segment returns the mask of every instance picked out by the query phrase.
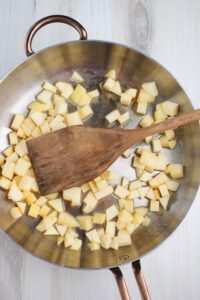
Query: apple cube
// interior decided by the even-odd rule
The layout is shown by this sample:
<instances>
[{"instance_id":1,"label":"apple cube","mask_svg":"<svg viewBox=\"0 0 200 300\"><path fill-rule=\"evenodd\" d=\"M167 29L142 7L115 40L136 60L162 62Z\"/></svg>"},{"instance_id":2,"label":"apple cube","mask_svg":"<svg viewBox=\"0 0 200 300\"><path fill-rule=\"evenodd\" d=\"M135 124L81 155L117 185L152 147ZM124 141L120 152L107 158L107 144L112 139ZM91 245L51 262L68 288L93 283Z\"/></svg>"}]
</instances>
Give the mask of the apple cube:
<instances>
[{"instance_id":1,"label":"apple cube","mask_svg":"<svg viewBox=\"0 0 200 300\"><path fill-rule=\"evenodd\" d=\"M170 195L169 194L169 192L166 184L161 184L163 185L159 185L158 188L162 197Z\"/></svg>"},{"instance_id":2,"label":"apple cube","mask_svg":"<svg viewBox=\"0 0 200 300\"><path fill-rule=\"evenodd\" d=\"M32 203L28 212L28 216L35 218L37 218L39 214L40 208L41 207L37 205L33 203L33 205Z\"/></svg>"},{"instance_id":3,"label":"apple cube","mask_svg":"<svg viewBox=\"0 0 200 300\"><path fill-rule=\"evenodd\" d=\"M154 122L153 118L149 115L147 115L140 121L139 125L140 123L140 126L144 128L149 126L153 124Z\"/></svg>"},{"instance_id":4,"label":"apple cube","mask_svg":"<svg viewBox=\"0 0 200 300\"><path fill-rule=\"evenodd\" d=\"M105 249L109 249L111 247L112 237L111 238L110 234L105 234L101 236L101 247Z\"/></svg>"},{"instance_id":5,"label":"apple cube","mask_svg":"<svg viewBox=\"0 0 200 300\"><path fill-rule=\"evenodd\" d=\"M61 198L57 198L59 199L51 200L47 203L54 209L58 212L63 212L63 204Z\"/></svg>"},{"instance_id":6,"label":"apple cube","mask_svg":"<svg viewBox=\"0 0 200 300\"><path fill-rule=\"evenodd\" d=\"M63 236L59 236L57 239L57 246L61 245L64 241L64 237Z\"/></svg>"},{"instance_id":7,"label":"apple cube","mask_svg":"<svg viewBox=\"0 0 200 300\"><path fill-rule=\"evenodd\" d=\"M175 138L175 134L174 130L170 129L172 130L169 130L165 131L165 134L168 139L169 140L173 140Z\"/></svg>"},{"instance_id":8,"label":"apple cube","mask_svg":"<svg viewBox=\"0 0 200 300\"><path fill-rule=\"evenodd\" d=\"M140 180L136 180L131 182L130 181L129 187L129 191L131 191L139 188L143 185L142 184Z\"/></svg>"},{"instance_id":9,"label":"apple cube","mask_svg":"<svg viewBox=\"0 0 200 300\"><path fill-rule=\"evenodd\" d=\"M109 221L111 220L117 216L119 212L115 205L114 205L110 206L110 207L106 209L106 220Z\"/></svg>"},{"instance_id":10,"label":"apple cube","mask_svg":"<svg viewBox=\"0 0 200 300\"><path fill-rule=\"evenodd\" d=\"M20 189L25 191L29 191L31 190L34 183L34 179L35 180L33 177L26 175L25 175L22 177L21 178L19 182L19 187Z\"/></svg>"},{"instance_id":11,"label":"apple cube","mask_svg":"<svg viewBox=\"0 0 200 300\"><path fill-rule=\"evenodd\" d=\"M156 112L155 110L154 117L155 122L159 122L163 121L167 119L167 115L165 114L166 113L160 110L157 110Z\"/></svg>"},{"instance_id":12,"label":"apple cube","mask_svg":"<svg viewBox=\"0 0 200 300\"><path fill-rule=\"evenodd\" d=\"M25 212L26 207L26 203L22 202L16 202L17 207L19 208L22 214L26 213Z\"/></svg>"},{"instance_id":13,"label":"apple cube","mask_svg":"<svg viewBox=\"0 0 200 300\"><path fill-rule=\"evenodd\" d=\"M160 139L156 138L152 139L152 144L153 152L156 153L160 152L162 148L161 142Z\"/></svg>"},{"instance_id":14,"label":"apple cube","mask_svg":"<svg viewBox=\"0 0 200 300\"><path fill-rule=\"evenodd\" d=\"M21 157L22 157L27 154L28 154L28 150L27 147L26 142L23 138L22 140L20 140L18 144L15 146L15 152Z\"/></svg>"},{"instance_id":15,"label":"apple cube","mask_svg":"<svg viewBox=\"0 0 200 300\"><path fill-rule=\"evenodd\" d=\"M131 104L132 100L132 95L126 94L127 93L122 93L120 98L120 102L122 105L129 106Z\"/></svg>"},{"instance_id":16,"label":"apple cube","mask_svg":"<svg viewBox=\"0 0 200 300\"><path fill-rule=\"evenodd\" d=\"M88 247L89 247L91 251L95 251L100 249L100 244L98 243L88 243Z\"/></svg>"},{"instance_id":17,"label":"apple cube","mask_svg":"<svg viewBox=\"0 0 200 300\"><path fill-rule=\"evenodd\" d=\"M167 158L166 154L162 153L159 153L157 157L155 157L155 169L160 171L164 171L166 168L167 162Z\"/></svg>"},{"instance_id":18,"label":"apple cube","mask_svg":"<svg viewBox=\"0 0 200 300\"><path fill-rule=\"evenodd\" d=\"M31 163L27 161L22 158L20 158L17 162L15 166L15 171L14 169L15 174L19 175L20 176L24 176L28 170L31 166Z\"/></svg>"},{"instance_id":19,"label":"apple cube","mask_svg":"<svg viewBox=\"0 0 200 300\"><path fill-rule=\"evenodd\" d=\"M142 88L141 87L137 100L137 102L142 103L150 103L154 102L155 98L155 96L153 96L148 93Z\"/></svg>"},{"instance_id":20,"label":"apple cube","mask_svg":"<svg viewBox=\"0 0 200 300\"><path fill-rule=\"evenodd\" d=\"M128 88L130 89L127 89L124 93L128 95L131 95L133 100L135 98L137 93L137 89L132 88Z\"/></svg>"},{"instance_id":21,"label":"apple cube","mask_svg":"<svg viewBox=\"0 0 200 300\"><path fill-rule=\"evenodd\" d=\"M1 176L0 179L0 188L4 189L5 190L9 190L11 183L11 181L5 177Z\"/></svg>"},{"instance_id":22,"label":"apple cube","mask_svg":"<svg viewBox=\"0 0 200 300\"><path fill-rule=\"evenodd\" d=\"M126 200L125 203L124 208L127 212L132 213L133 213L134 209L134 202L131 200Z\"/></svg>"},{"instance_id":23,"label":"apple cube","mask_svg":"<svg viewBox=\"0 0 200 300\"><path fill-rule=\"evenodd\" d=\"M131 154L131 150L129 149L128 149L121 155L125 158L128 158Z\"/></svg>"},{"instance_id":24,"label":"apple cube","mask_svg":"<svg viewBox=\"0 0 200 300\"><path fill-rule=\"evenodd\" d=\"M144 172L139 179L141 180L139 181L146 182L152 179L152 175L149 173L145 171Z\"/></svg>"},{"instance_id":25,"label":"apple cube","mask_svg":"<svg viewBox=\"0 0 200 300\"><path fill-rule=\"evenodd\" d=\"M140 187L139 189L138 187L139 196L141 199L145 198L149 190L149 187Z\"/></svg>"},{"instance_id":26,"label":"apple cube","mask_svg":"<svg viewBox=\"0 0 200 300\"><path fill-rule=\"evenodd\" d=\"M170 164L170 176L175 179L179 179L183 177L184 176L183 165L179 164Z\"/></svg>"},{"instance_id":27,"label":"apple cube","mask_svg":"<svg viewBox=\"0 0 200 300\"><path fill-rule=\"evenodd\" d=\"M116 80L116 72L113 68L112 70L108 71L105 76L106 77L110 78L114 80Z\"/></svg>"},{"instance_id":28,"label":"apple cube","mask_svg":"<svg viewBox=\"0 0 200 300\"><path fill-rule=\"evenodd\" d=\"M178 184L180 183L175 181L169 180L166 182L166 185L169 191L171 191L176 192L178 189L180 184Z\"/></svg>"},{"instance_id":29,"label":"apple cube","mask_svg":"<svg viewBox=\"0 0 200 300\"><path fill-rule=\"evenodd\" d=\"M99 236L96 230L97 229L94 229L86 233L86 235L90 242L101 243Z\"/></svg>"},{"instance_id":30,"label":"apple cube","mask_svg":"<svg viewBox=\"0 0 200 300\"><path fill-rule=\"evenodd\" d=\"M149 136L145 138L145 142L146 144L150 144L151 140L152 142L153 136Z\"/></svg>"},{"instance_id":31,"label":"apple cube","mask_svg":"<svg viewBox=\"0 0 200 300\"><path fill-rule=\"evenodd\" d=\"M138 102L137 106L136 111L138 114L142 114L145 115L147 111L147 109L148 103L144 102Z\"/></svg>"},{"instance_id":32,"label":"apple cube","mask_svg":"<svg viewBox=\"0 0 200 300\"><path fill-rule=\"evenodd\" d=\"M129 191L125 188L119 185L118 184L114 191L114 195L118 197L119 198L125 198L129 195Z\"/></svg>"},{"instance_id":33,"label":"apple cube","mask_svg":"<svg viewBox=\"0 0 200 300\"><path fill-rule=\"evenodd\" d=\"M117 109L110 112L110 113L105 116L106 121L110 124L114 123L115 122L119 119L120 115L119 111Z\"/></svg>"},{"instance_id":34,"label":"apple cube","mask_svg":"<svg viewBox=\"0 0 200 300\"><path fill-rule=\"evenodd\" d=\"M41 112L36 111L34 112L30 115L30 117L34 123L38 126L40 126L46 118L46 114L45 114Z\"/></svg>"},{"instance_id":35,"label":"apple cube","mask_svg":"<svg viewBox=\"0 0 200 300\"><path fill-rule=\"evenodd\" d=\"M69 79L71 79L69 80L73 82L80 83L84 81L84 80L80 74L78 72L74 71Z\"/></svg>"},{"instance_id":36,"label":"apple cube","mask_svg":"<svg viewBox=\"0 0 200 300\"><path fill-rule=\"evenodd\" d=\"M167 183L168 179L168 178L165 173L162 172L160 173L154 177L156 180L159 186L160 185Z\"/></svg>"},{"instance_id":37,"label":"apple cube","mask_svg":"<svg viewBox=\"0 0 200 300\"><path fill-rule=\"evenodd\" d=\"M116 174L112 172L108 171L106 171L100 176L104 179L110 181L115 179L116 178Z\"/></svg>"},{"instance_id":38,"label":"apple cube","mask_svg":"<svg viewBox=\"0 0 200 300\"><path fill-rule=\"evenodd\" d=\"M78 84L77 85L71 96L71 100L76 104L78 104L82 95L85 94L86 94L86 90L82 85Z\"/></svg>"},{"instance_id":39,"label":"apple cube","mask_svg":"<svg viewBox=\"0 0 200 300\"><path fill-rule=\"evenodd\" d=\"M110 221L111 222L107 222L106 227L105 233L110 235L112 237L116 236L115 235L116 226L116 222Z\"/></svg>"},{"instance_id":40,"label":"apple cube","mask_svg":"<svg viewBox=\"0 0 200 300\"><path fill-rule=\"evenodd\" d=\"M133 158L132 166L135 168L139 168L138 169L144 170L145 166L144 164L140 162L140 157L136 156ZM146 160L145 161L146 163Z\"/></svg>"},{"instance_id":41,"label":"apple cube","mask_svg":"<svg viewBox=\"0 0 200 300\"><path fill-rule=\"evenodd\" d=\"M79 100L76 104L79 106L82 106L83 107L90 104L91 100L91 97L86 93L81 95Z\"/></svg>"},{"instance_id":42,"label":"apple cube","mask_svg":"<svg viewBox=\"0 0 200 300\"><path fill-rule=\"evenodd\" d=\"M99 191L102 190L106 189L108 187L108 183L107 182L104 178L103 180L100 180L100 181L96 183L96 185Z\"/></svg>"},{"instance_id":43,"label":"apple cube","mask_svg":"<svg viewBox=\"0 0 200 300\"><path fill-rule=\"evenodd\" d=\"M179 105L177 103L170 101L166 101L161 104L162 106L162 108L165 114L167 114L169 116L173 117L177 115L178 113Z\"/></svg>"},{"instance_id":44,"label":"apple cube","mask_svg":"<svg viewBox=\"0 0 200 300\"><path fill-rule=\"evenodd\" d=\"M121 184L122 187L127 187L129 185L129 181L124 177L122 177Z\"/></svg>"},{"instance_id":45,"label":"apple cube","mask_svg":"<svg viewBox=\"0 0 200 300\"><path fill-rule=\"evenodd\" d=\"M150 211L155 212L159 212L159 201L157 201L151 200L150 203Z\"/></svg>"},{"instance_id":46,"label":"apple cube","mask_svg":"<svg viewBox=\"0 0 200 300\"><path fill-rule=\"evenodd\" d=\"M111 79L113 78L108 78L103 85L103 88L108 91L111 92L115 84L115 80Z\"/></svg>"},{"instance_id":47,"label":"apple cube","mask_svg":"<svg viewBox=\"0 0 200 300\"><path fill-rule=\"evenodd\" d=\"M92 229L93 225L93 220L92 216L77 216L77 219L80 225L80 229L83 230L88 231Z\"/></svg>"},{"instance_id":48,"label":"apple cube","mask_svg":"<svg viewBox=\"0 0 200 300\"><path fill-rule=\"evenodd\" d=\"M90 185L87 183L83 184L81 186L82 193L86 193L87 192L90 190Z\"/></svg>"},{"instance_id":49,"label":"apple cube","mask_svg":"<svg viewBox=\"0 0 200 300\"><path fill-rule=\"evenodd\" d=\"M55 85L55 86L60 93L64 92L64 91L69 89L69 85L70 87L71 85L65 82L57 82Z\"/></svg>"},{"instance_id":50,"label":"apple cube","mask_svg":"<svg viewBox=\"0 0 200 300\"><path fill-rule=\"evenodd\" d=\"M9 141L10 145L16 145L18 142L18 138L16 132L12 131L14 132L10 132L9 135Z\"/></svg>"},{"instance_id":51,"label":"apple cube","mask_svg":"<svg viewBox=\"0 0 200 300\"><path fill-rule=\"evenodd\" d=\"M10 211L11 216L15 219L17 219L23 216L22 215L22 214L19 208L17 207L12 207L12 209Z\"/></svg>"},{"instance_id":52,"label":"apple cube","mask_svg":"<svg viewBox=\"0 0 200 300\"><path fill-rule=\"evenodd\" d=\"M96 90L93 90L87 93L90 97L92 99L97 98L99 96L99 92L98 89L94 89Z\"/></svg>"},{"instance_id":53,"label":"apple cube","mask_svg":"<svg viewBox=\"0 0 200 300\"><path fill-rule=\"evenodd\" d=\"M122 92L121 88L120 83L119 81L115 81L114 86L113 84L111 92L119 96L121 96Z\"/></svg>"},{"instance_id":54,"label":"apple cube","mask_svg":"<svg viewBox=\"0 0 200 300\"><path fill-rule=\"evenodd\" d=\"M147 191L146 198L148 198L150 200L155 200L155 196L154 192L152 188L149 188L148 193Z\"/></svg>"},{"instance_id":55,"label":"apple cube","mask_svg":"<svg viewBox=\"0 0 200 300\"><path fill-rule=\"evenodd\" d=\"M130 117L129 111L125 112L124 114L121 114L118 118L118 122L121 124L119 125L123 125L129 121Z\"/></svg>"},{"instance_id":56,"label":"apple cube","mask_svg":"<svg viewBox=\"0 0 200 300\"><path fill-rule=\"evenodd\" d=\"M52 226L46 231L45 231L44 235L59 235L57 231L54 226Z\"/></svg>"},{"instance_id":57,"label":"apple cube","mask_svg":"<svg viewBox=\"0 0 200 300\"><path fill-rule=\"evenodd\" d=\"M66 121L68 126L82 125L82 122L78 111L71 113L67 113L66 116Z\"/></svg>"},{"instance_id":58,"label":"apple cube","mask_svg":"<svg viewBox=\"0 0 200 300\"><path fill-rule=\"evenodd\" d=\"M82 240L77 238L73 241L73 243L70 248L72 250L76 250L76 251L81 249L82 245Z\"/></svg>"},{"instance_id":59,"label":"apple cube","mask_svg":"<svg viewBox=\"0 0 200 300\"><path fill-rule=\"evenodd\" d=\"M108 186L108 187L97 192L95 194L96 199L99 200L113 193L113 188L112 186Z\"/></svg>"},{"instance_id":60,"label":"apple cube","mask_svg":"<svg viewBox=\"0 0 200 300\"><path fill-rule=\"evenodd\" d=\"M144 207L139 207L135 208L134 218L135 217L136 219L138 215L140 215L144 217L149 211L149 209L148 208L143 206Z\"/></svg>"},{"instance_id":61,"label":"apple cube","mask_svg":"<svg viewBox=\"0 0 200 300\"><path fill-rule=\"evenodd\" d=\"M89 105L87 105L79 109L79 113L81 120L83 120L92 116L93 115L93 111Z\"/></svg>"},{"instance_id":62,"label":"apple cube","mask_svg":"<svg viewBox=\"0 0 200 300\"><path fill-rule=\"evenodd\" d=\"M68 106L66 105L68 104L63 101L60 101L56 103L55 108L55 114L65 115L67 111Z\"/></svg>"},{"instance_id":63,"label":"apple cube","mask_svg":"<svg viewBox=\"0 0 200 300\"><path fill-rule=\"evenodd\" d=\"M45 90L49 91L53 93L56 93L57 89L54 85L50 84L48 81L44 81L43 85L42 83L42 88Z\"/></svg>"},{"instance_id":64,"label":"apple cube","mask_svg":"<svg viewBox=\"0 0 200 300\"><path fill-rule=\"evenodd\" d=\"M83 201L85 204L84 209L83 207L83 212L85 213L89 213L93 211L97 204L97 200L92 192L89 192L83 200Z\"/></svg>"},{"instance_id":65,"label":"apple cube","mask_svg":"<svg viewBox=\"0 0 200 300\"><path fill-rule=\"evenodd\" d=\"M100 224L100 225L105 223L106 215L102 213L94 213L94 215L92 221L94 224Z\"/></svg>"},{"instance_id":66,"label":"apple cube","mask_svg":"<svg viewBox=\"0 0 200 300\"><path fill-rule=\"evenodd\" d=\"M75 238L68 233L66 233L64 237L64 244L65 248L69 247L70 245L71 247L74 242Z\"/></svg>"},{"instance_id":67,"label":"apple cube","mask_svg":"<svg viewBox=\"0 0 200 300\"><path fill-rule=\"evenodd\" d=\"M40 101L40 102L45 104L51 100L52 98L53 93L48 90L44 90L37 96L37 100Z\"/></svg>"},{"instance_id":68,"label":"apple cube","mask_svg":"<svg viewBox=\"0 0 200 300\"><path fill-rule=\"evenodd\" d=\"M2 170L2 175L8 179L12 180L11 179L13 178L15 169L15 163L11 161L5 161L7 162L3 165Z\"/></svg>"},{"instance_id":69,"label":"apple cube","mask_svg":"<svg viewBox=\"0 0 200 300\"><path fill-rule=\"evenodd\" d=\"M158 96L158 90L155 82L149 82L147 83L143 83L142 86L143 90L148 94L154 97Z\"/></svg>"},{"instance_id":70,"label":"apple cube","mask_svg":"<svg viewBox=\"0 0 200 300\"><path fill-rule=\"evenodd\" d=\"M27 204L27 205L31 206L30 205L37 201L37 199L35 195L36 194L34 194L31 192L27 191L23 191L23 193L24 199Z\"/></svg>"},{"instance_id":71,"label":"apple cube","mask_svg":"<svg viewBox=\"0 0 200 300\"><path fill-rule=\"evenodd\" d=\"M11 129L16 130L14 131L18 131L18 130L22 124L24 120L24 116L20 114L16 114L13 120L11 125Z\"/></svg>"},{"instance_id":72,"label":"apple cube","mask_svg":"<svg viewBox=\"0 0 200 300\"><path fill-rule=\"evenodd\" d=\"M8 157L9 156L13 153L13 147L11 146L7 147L3 152L4 156Z\"/></svg>"},{"instance_id":73,"label":"apple cube","mask_svg":"<svg viewBox=\"0 0 200 300\"><path fill-rule=\"evenodd\" d=\"M51 209L50 207L45 204L41 206L40 205L39 216L44 217L48 215L50 213ZM35 203L37 206L37 201Z\"/></svg>"},{"instance_id":74,"label":"apple cube","mask_svg":"<svg viewBox=\"0 0 200 300\"><path fill-rule=\"evenodd\" d=\"M131 242L131 237L128 231L124 230L119 230L118 233L117 237L118 239L118 243L119 247L121 247L131 245L132 241Z\"/></svg>"},{"instance_id":75,"label":"apple cube","mask_svg":"<svg viewBox=\"0 0 200 300\"><path fill-rule=\"evenodd\" d=\"M130 191L128 196L127 197L128 200L131 200L139 198L139 193L138 189L133 189L135 190Z\"/></svg>"},{"instance_id":76,"label":"apple cube","mask_svg":"<svg viewBox=\"0 0 200 300\"><path fill-rule=\"evenodd\" d=\"M165 209L166 211L167 207L170 197L170 195L167 195L159 199L159 201L164 209Z\"/></svg>"}]
</instances>

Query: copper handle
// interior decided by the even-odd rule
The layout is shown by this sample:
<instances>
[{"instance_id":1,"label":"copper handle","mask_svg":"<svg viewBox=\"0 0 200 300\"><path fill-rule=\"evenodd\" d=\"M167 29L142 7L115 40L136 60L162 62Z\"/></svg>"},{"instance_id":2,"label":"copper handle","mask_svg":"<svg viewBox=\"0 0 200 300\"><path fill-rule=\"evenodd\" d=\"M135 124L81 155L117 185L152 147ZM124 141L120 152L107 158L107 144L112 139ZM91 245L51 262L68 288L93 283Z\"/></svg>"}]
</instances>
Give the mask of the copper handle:
<instances>
[{"instance_id":1,"label":"copper handle","mask_svg":"<svg viewBox=\"0 0 200 300\"><path fill-rule=\"evenodd\" d=\"M80 23L73 19L67 16L61 15L52 15L41 19L32 25L27 34L25 41L25 51L27 56L30 56L35 53L34 52L32 48L32 42L35 35L38 30L47 25L53 23L62 23L67 24L71 26L77 30L80 36L80 40L86 40L87 38L87 33L83 26Z\"/></svg>"},{"instance_id":2,"label":"copper handle","mask_svg":"<svg viewBox=\"0 0 200 300\"><path fill-rule=\"evenodd\" d=\"M121 297L122 300L131 300L126 283L122 273L119 267L113 267L115 268L111 268L110 270L113 274L115 277L119 290Z\"/></svg>"},{"instance_id":3,"label":"copper handle","mask_svg":"<svg viewBox=\"0 0 200 300\"><path fill-rule=\"evenodd\" d=\"M132 262L132 266L135 276L140 292L141 296L143 300L151 300L150 295L148 291L148 289L145 281L144 276L141 270L141 265L139 259L138 261Z\"/></svg>"}]
</instances>

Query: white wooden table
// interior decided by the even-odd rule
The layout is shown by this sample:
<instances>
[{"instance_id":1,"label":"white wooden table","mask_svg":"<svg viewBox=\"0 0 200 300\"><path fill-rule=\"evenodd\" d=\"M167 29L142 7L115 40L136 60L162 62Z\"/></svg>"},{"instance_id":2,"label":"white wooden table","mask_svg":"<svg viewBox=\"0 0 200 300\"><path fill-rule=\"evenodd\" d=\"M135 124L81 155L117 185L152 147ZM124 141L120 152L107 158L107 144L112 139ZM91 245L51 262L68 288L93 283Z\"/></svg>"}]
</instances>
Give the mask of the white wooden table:
<instances>
[{"instance_id":1,"label":"white wooden table","mask_svg":"<svg viewBox=\"0 0 200 300\"><path fill-rule=\"evenodd\" d=\"M107 40L119 42L143 51L157 60L170 70L184 87L195 107L200 107L200 28L199 24L200 16L200 1L188 0L93 0L0 0L0 78L22 61L25 57L23 46L25 34L31 24L40 18L50 14L64 14L75 18L87 29L89 38ZM62 300L67 299L74 300L85 299L83 300L119 299L117 287L111 273L107 270L97 271L79 271L59 268L44 262L26 253L11 241L4 233L0 233L0 300ZM200 201L200 193L198 193L195 202L183 223L173 235L157 249L142 259L142 263L146 278L152 298L158 300L200 300L200 294ZM77 33L63 25L55 24L41 31L34 40L34 49L41 49L55 43L78 38ZM123 267L132 299L140 299L138 291L129 265Z\"/></svg>"}]
</instances>

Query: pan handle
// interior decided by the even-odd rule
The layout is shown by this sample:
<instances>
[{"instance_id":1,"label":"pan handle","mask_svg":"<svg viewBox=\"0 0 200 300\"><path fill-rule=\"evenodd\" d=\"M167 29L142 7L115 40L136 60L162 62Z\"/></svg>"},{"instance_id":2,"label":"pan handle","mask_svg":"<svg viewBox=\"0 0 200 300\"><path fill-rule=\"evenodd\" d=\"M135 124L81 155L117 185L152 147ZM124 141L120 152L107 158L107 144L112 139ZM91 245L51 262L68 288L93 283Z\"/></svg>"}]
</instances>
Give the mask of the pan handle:
<instances>
[{"instance_id":1,"label":"pan handle","mask_svg":"<svg viewBox=\"0 0 200 300\"><path fill-rule=\"evenodd\" d=\"M34 37L38 30L47 25L53 23L62 23L67 24L71 26L77 30L80 36L80 40L86 40L87 38L87 33L83 26L80 23L73 19L67 16L61 15L52 15L41 19L32 25L27 34L25 41L25 51L27 56L30 56L35 53L34 52L32 48L32 42Z\"/></svg>"},{"instance_id":2,"label":"pan handle","mask_svg":"<svg viewBox=\"0 0 200 300\"><path fill-rule=\"evenodd\" d=\"M137 284L140 291L141 296L142 300L151 300L145 280L141 268L140 260L136 260L138 261L132 262L132 269L133 269ZM121 297L122 300L129 300L131 299L129 294L127 286L124 278L122 272L119 267L113 267L115 268L110 268L110 270L113 274L115 277L119 290Z\"/></svg>"}]
</instances>

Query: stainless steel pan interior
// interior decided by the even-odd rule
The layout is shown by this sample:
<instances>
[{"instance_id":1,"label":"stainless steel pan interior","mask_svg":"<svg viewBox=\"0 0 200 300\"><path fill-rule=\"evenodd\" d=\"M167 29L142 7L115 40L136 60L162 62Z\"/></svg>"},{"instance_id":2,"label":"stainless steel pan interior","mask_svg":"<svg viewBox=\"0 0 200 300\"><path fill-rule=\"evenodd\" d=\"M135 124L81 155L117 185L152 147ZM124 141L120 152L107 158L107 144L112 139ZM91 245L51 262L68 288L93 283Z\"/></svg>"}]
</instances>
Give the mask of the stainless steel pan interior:
<instances>
[{"instance_id":1,"label":"stainless steel pan interior","mask_svg":"<svg viewBox=\"0 0 200 300\"><path fill-rule=\"evenodd\" d=\"M8 126L14 113L20 112L25 113L27 105L40 90L41 82L46 79L53 83L60 80L67 81L72 71L76 70L84 77L87 88L92 89L100 84L106 71L114 68L117 72L119 80L124 87L140 87L143 82L156 81L159 89L159 96L155 104L167 99L172 99L180 104L181 111L185 112L192 110L192 106L186 94L174 77L159 64L150 58L139 52L122 45L101 41L86 41L75 41L53 46L33 55L10 73L0 84L0 129L1 151L7 144L7 138ZM133 236L132 246L120 248L119 251L105 250L90 252L85 243L83 243L83 248L77 252L56 246L55 238L42 235L34 229L37 222L26 216L16 222L11 218L9 211L12 205L7 199L4 192L0 191L0 227L16 242L29 252L49 262L68 267L79 268L110 268L131 261L135 261L156 247L172 233L183 219L191 206L199 185L199 177L200 157L199 153L200 145L198 122L177 130L178 142L177 148L170 157L170 161L183 163L185 167L185 175L180 188L173 198L168 211L151 215L152 222L150 226L137 229ZM104 126L104 114L117 107L123 112L124 108L114 98L108 99L102 94L99 100L93 104L94 113L91 123L96 126ZM130 166L130 161L119 158L112 168L121 176L126 176L130 179L134 179L133 170ZM126 128L135 128L140 118L134 112L134 106L130 109L131 121ZM26 51L28 55L32 54L31 42L29 33L29 47ZM82 39L86 38L83 30L81 34Z\"/></svg>"}]
</instances>

